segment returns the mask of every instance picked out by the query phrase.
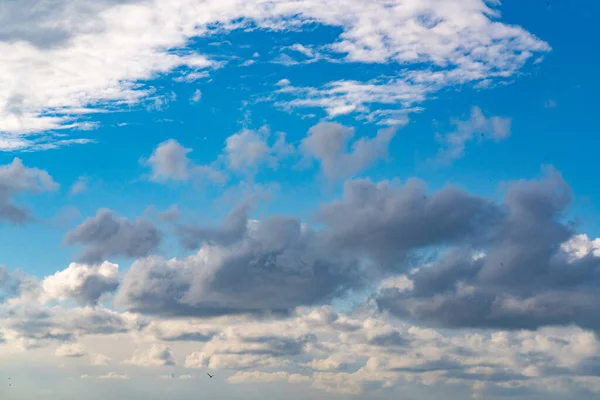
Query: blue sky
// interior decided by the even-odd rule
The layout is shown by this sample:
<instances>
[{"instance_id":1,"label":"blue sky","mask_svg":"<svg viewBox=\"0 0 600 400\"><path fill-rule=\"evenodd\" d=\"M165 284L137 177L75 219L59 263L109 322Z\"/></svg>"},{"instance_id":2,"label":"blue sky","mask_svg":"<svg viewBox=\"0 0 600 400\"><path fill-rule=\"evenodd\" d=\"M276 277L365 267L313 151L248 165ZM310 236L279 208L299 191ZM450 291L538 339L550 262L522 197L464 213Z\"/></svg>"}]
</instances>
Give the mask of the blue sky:
<instances>
[{"instance_id":1,"label":"blue sky","mask_svg":"<svg viewBox=\"0 0 600 400\"><path fill-rule=\"evenodd\" d=\"M588 306L599 296L592 277L600 266L600 192L596 183L598 63L594 25L600 6L592 1L393 0L387 2L302 0L292 6L285 1L105 0L91 6L77 0L69 8L50 0L28 0L26 4L6 1L1 12L0 51L11 56L0 58L0 167L0 265L4 266L0 363L12 366L22 381L36 378L31 389L14 384L2 397L20 399L39 394L71 399L97 385L99 396L112 390L146 399L140 377L176 374L190 379L169 379L171 389L185 398L202 386L206 370L219 374L211 398L243 398L267 394L273 398L386 398L389 390L407 393L408 398L436 398L441 392L457 398L548 398L547 381L554 380L562 398L595 398L600 378L589 373L600 351L596 320ZM504 307L460 316L462 296L467 292ZM208 340L167 340L163 330L211 333ZM313 330L313 316L324 310L356 327L347 331L326 318ZM513 352L502 368L483 361L503 352L502 345ZM563 296L565 312L550 316L544 307ZM36 326L34 310L51 314L49 327ZM109 334L90 329L111 314ZM542 362L525 370L526 353L538 353ZM120 377L128 378L109 388L100 377ZM58 186L31 182L47 173ZM457 263L467 252L483 252L483 257ZM41 379L57 364L56 382ZM32 220L16 222L12 217L26 210ZM530 282L514 284L514 292L495 292L510 282ZM282 306L287 316L263 317ZM406 208L422 197L422 212ZM474 359L460 358L460 348L468 348ZM422 356L421 345L442 356ZM56 385L71 380L70 393ZM243 332L254 332L261 338L253 342ZM418 292L430 284L441 292ZM175 206L172 220L160 215ZM268 347L263 353L253 353L255 344ZM440 281L430 282L429 264ZM69 339L43 338L59 332ZM562 191L572 191L572 199L565 202ZM428 186L423 194L414 177ZM307 279L298 263L312 271ZM305 222L310 232L293 227ZM253 343L246 353L233 351ZM493 270L497 260L506 270Z\"/></svg>"}]
</instances>

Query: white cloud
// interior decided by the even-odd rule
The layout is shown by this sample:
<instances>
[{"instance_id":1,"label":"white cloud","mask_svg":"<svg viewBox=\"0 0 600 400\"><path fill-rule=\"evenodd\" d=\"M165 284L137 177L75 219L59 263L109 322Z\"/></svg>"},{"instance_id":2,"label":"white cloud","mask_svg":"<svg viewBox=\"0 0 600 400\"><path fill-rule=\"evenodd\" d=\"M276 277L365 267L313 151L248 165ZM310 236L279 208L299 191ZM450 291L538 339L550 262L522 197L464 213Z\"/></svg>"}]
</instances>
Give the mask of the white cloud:
<instances>
[{"instance_id":1,"label":"white cloud","mask_svg":"<svg viewBox=\"0 0 600 400\"><path fill-rule=\"evenodd\" d=\"M42 17L24 14L19 6L6 2L6 20L11 22L5 41L0 42L0 52L5 55L0 62L0 118L1 143L3 148L21 148L35 146L37 141L31 134L60 129L81 129L87 122L80 117L117 108L125 104L132 105L156 95L152 88L138 84L183 66L182 79L196 79L208 68L220 66L206 57L187 50L171 51L185 46L190 37L207 35L210 24L221 23L220 28L226 31L240 27L242 19L263 28L278 30L313 22L341 28L343 33L333 42L323 47L325 51L354 62L377 63L397 62L421 68L416 76L402 77L391 83L367 85L339 83L328 88L340 103L336 107L328 103L329 93L317 92L315 98L332 112L346 112L387 96L393 97L397 104L416 94L417 101L430 91L452 84L474 82L495 77L503 78L511 76L536 54L550 51L550 46L518 27L497 22L498 13L485 0L461 0L454 2L423 0L376 2L365 0L335 0L331 2L272 0L258 0L250 3L242 0L221 1L211 0L200 4L193 0L150 0L142 2L113 2L106 0L87 7L54 7ZM33 10L47 0L35 0L28 8ZM26 22L30 27L26 36L18 26ZM49 27L54 27L54 35L48 34ZM301 48L306 54L307 45Z\"/></svg>"},{"instance_id":2,"label":"white cloud","mask_svg":"<svg viewBox=\"0 0 600 400\"><path fill-rule=\"evenodd\" d=\"M78 343L73 344L64 344L58 347L55 352L55 355L59 357L63 357L76 358L84 356L86 354L83 346Z\"/></svg>"},{"instance_id":3,"label":"white cloud","mask_svg":"<svg viewBox=\"0 0 600 400\"><path fill-rule=\"evenodd\" d=\"M400 291L405 291L414 289L414 282L409 278L405 275L401 275L403 276L389 278L381 282L380 286L380 290L387 289L396 289Z\"/></svg>"},{"instance_id":4,"label":"white cloud","mask_svg":"<svg viewBox=\"0 0 600 400\"><path fill-rule=\"evenodd\" d=\"M444 164L450 163L454 160L464 156L466 143L477 139L482 140L492 140L498 142L506 139L511 135L512 118L494 116L487 118L479 107L473 107L469 119L463 120L452 119L452 123L456 126L456 130L449 134L436 136L443 146L436 158L431 161Z\"/></svg>"},{"instance_id":5,"label":"white cloud","mask_svg":"<svg viewBox=\"0 0 600 400\"><path fill-rule=\"evenodd\" d=\"M291 84L290 80L285 78L280 80L275 84L278 86L287 86Z\"/></svg>"},{"instance_id":6,"label":"white cloud","mask_svg":"<svg viewBox=\"0 0 600 400\"><path fill-rule=\"evenodd\" d=\"M293 384L311 382L311 377L298 374L291 374L287 372L271 372L271 373L255 371L250 372L246 371L239 371L227 379L228 382L236 384L245 383L268 383L284 381Z\"/></svg>"},{"instance_id":7,"label":"white cloud","mask_svg":"<svg viewBox=\"0 0 600 400\"><path fill-rule=\"evenodd\" d=\"M561 245L561 250L566 253L569 257L571 261L575 261L579 259L583 258L589 255L593 255L595 257L600 257L600 238L592 240L585 234L578 234L580 235L575 235L566 242Z\"/></svg>"},{"instance_id":8,"label":"white cloud","mask_svg":"<svg viewBox=\"0 0 600 400\"><path fill-rule=\"evenodd\" d=\"M47 277L43 280L42 285L44 291L43 298L46 301L59 300L63 301L71 298L82 301L96 303L104 293L114 290L118 285L118 265L106 261L98 265L91 265L72 263L64 270L56 272L55 274Z\"/></svg>"},{"instance_id":9,"label":"white cloud","mask_svg":"<svg viewBox=\"0 0 600 400\"><path fill-rule=\"evenodd\" d=\"M200 101L202 97L202 93L200 89L196 89L190 100L192 103L196 103Z\"/></svg>"},{"instance_id":10,"label":"white cloud","mask_svg":"<svg viewBox=\"0 0 600 400\"><path fill-rule=\"evenodd\" d=\"M149 349L147 351L135 354L131 359L124 361L124 363L139 366L171 366L175 365L171 351L168 346L156 344Z\"/></svg>"},{"instance_id":11,"label":"white cloud","mask_svg":"<svg viewBox=\"0 0 600 400\"><path fill-rule=\"evenodd\" d=\"M98 353L99 354L94 354L91 358L90 364L92 365L99 366L103 366L108 365L108 364L112 359L104 354Z\"/></svg>"},{"instance_id":12,"label":"white cloud","mask_svg":"<svg viewBox=\"0 0 600 400\"><path fill-rule=\"evenodd\" d=\"M91 376L87 374L81 375L80 379L109 379L126 380L130 379L130 377L126 375L117 373L115 372L110 372L106 374L98 376Z\"/></svg>"}]
</instances>

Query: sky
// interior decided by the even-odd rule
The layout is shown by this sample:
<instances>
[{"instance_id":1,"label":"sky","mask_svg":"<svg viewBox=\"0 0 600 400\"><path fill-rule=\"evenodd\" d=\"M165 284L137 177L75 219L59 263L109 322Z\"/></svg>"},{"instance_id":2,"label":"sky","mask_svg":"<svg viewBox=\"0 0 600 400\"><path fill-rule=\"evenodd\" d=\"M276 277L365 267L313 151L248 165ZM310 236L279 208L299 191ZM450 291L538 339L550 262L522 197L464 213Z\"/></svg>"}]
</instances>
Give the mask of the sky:
<instances>
[{"instance_id":1,"label":"sky","mask_svg":"<svg viewBox=\"0 0 600 400\"><path fill-rule=\"evenodd\" d=\"M163 398L270 399L596 399L600 394L600 236L600 191L597 181L599 62L596 21L600 15L600 4L591 0L103 0L0 0L0 398L9 400L122 398L158 400Z\"/></svg>"}]
</instances>

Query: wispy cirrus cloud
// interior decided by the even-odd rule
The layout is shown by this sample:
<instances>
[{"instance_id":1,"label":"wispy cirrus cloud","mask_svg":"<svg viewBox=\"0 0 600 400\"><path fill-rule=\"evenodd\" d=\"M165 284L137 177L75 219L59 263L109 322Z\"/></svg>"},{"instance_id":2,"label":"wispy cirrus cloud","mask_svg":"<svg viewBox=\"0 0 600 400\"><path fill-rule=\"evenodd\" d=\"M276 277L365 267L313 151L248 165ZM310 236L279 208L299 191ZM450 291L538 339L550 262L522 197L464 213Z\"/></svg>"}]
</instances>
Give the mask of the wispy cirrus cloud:
<instances>
[{"instance_id":1,"label":"wispy cirrus cloud","mask_svg":"<svg viewBox=\"0 0 600 400\"><path fill-rule=\"evenodd\" d=\"M3 149L34 148L40 145L35 135L48 131L86 129L94 114L152 100L157 94L155 89L145 83L159 74L176 72L182 78L201 75L224 64L187 48L189 38L210 35L215 25L224 32L250 25L283 33L288 28L300 28L308 22L339 28L342 33L319 52L337 55L336 59L356 63L395 63L413 68L387 80L378 77L372 82L355 82L342 79L319 88L299 88L294 100L286 100L289 106L326 108L330 115L368 111L368 104L383 103L395 108L423 100L430 93L450 85L510 77L536 54L549 52L550 46L521 28L498 21L499 13L490 3L483 0L461 0L450 4L432 0L379 2L360 0L328 2L273 0L219 2L213 0L199 4L192 0L102 1L91 5L77 0L71 8L52 0L28 0L29 7L8 2L3 13L5 23L0 36L0 51L5 55L0 62L0 141ZM298 43L293 48L306 56L314 53L309 44ZM43 16L22 11L28 9L49 9ZM59 146L60 140L50 139L44 147ZM129 23L135 15L136 24Z\"/></svg>"}]
</instances>

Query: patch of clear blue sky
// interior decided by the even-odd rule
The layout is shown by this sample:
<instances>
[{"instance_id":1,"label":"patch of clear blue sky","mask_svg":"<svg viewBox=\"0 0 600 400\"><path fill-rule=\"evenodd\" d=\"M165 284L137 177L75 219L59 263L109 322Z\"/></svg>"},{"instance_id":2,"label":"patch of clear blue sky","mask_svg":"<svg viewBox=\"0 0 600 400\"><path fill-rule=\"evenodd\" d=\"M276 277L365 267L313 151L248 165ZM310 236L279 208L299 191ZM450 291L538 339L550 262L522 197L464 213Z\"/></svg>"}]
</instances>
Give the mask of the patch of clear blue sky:
<instances>
[{"instance_id":1,"label":"patch of clear blue sky","mask_svg":"<svg viewBox=\"0 0 600 400\"><path fill-rule=\"evenodd\" d=\"M273 92L277 81L286 77L296 86L318 86L337 79L367 80L382 75L391 76L399 70L396 66L316 62L312 64L288 66L266 62L279 56L280 47L299 43L316 45L331 42L339 30L315 26L311 30L299 33L237 32L193 41L192 48L218 57L240 57L223 68L211 73L210 78L191 83L174 82L171 74L148 83L161 94L176 93L177 98L163 110L149 111L143 108L97 116L102 126L94 132L71 132L72 137L93 137L99 143L34 153L0 153L0 163L7 164L15 156L21 157L27 166L47 169L62 186L60 192L25 199L38 217L51 218L70 204L83 214L61 229L38 224L20 227L0 225L0 263L12 268L21 267L32 273L46 274L65 267L77 250L60 245L64 231L105 206L126 217L140 216L149 205L163 210L176 203L199 220L215 224L233 203L223 201L223 190L213 186L198 189L189 184L163 185L138 180L148 170L139 164L139 158L148 156L160 142L173 137L194 151L189 155L197 164L211 163L223 149L225 138L245 127L255 130L266 123L273 132L284 131L292 143L297 141L326 113L317 109L300 109L291 114L275 108L271 102L252 102ZM582 220L581 232L600 237L600 219L597 214L600 191L597 181L598 125L597 120L599 81L596 72L600 54L597 43L589 40L597 34L594 25L600 5L592 1L554 1L549 10L544 1L523 2L505 0L502 10L504 22L521 26L549 43L553 50L542 63L528 67L510 85L478 90L470 87L448 88L423 104L424 111L411 115L411 122L399 131L390 148L391 160L380 163L365 173L374 180L421 177L435 190L450 181L472 192L501 199L497 186L500 181L540 176L540 165L551 164L561 171L576 195L571 215ZM467 143L466 155L447 168L423 168L422 163L437 152L436 132L444 133L453 129L449 121L452 117L467 117L473 105L480 106L486 115L513 117L512 135L506 142ZM340 193L341 185L315 181L315 170L294 171L288 165L276 171L263 170L256 177L256 183L276 182L281 186L274 200L263 207L260 214L287 213L307 219L319 202L334 198ZM336 120L356 127L356 136L373 136L380 127L345 116ZM76 197L68 197L68 188L81 175L91 177L90 190ZM257 63L247 67L238 66L258 52ZM171 240L164 248L167 255L179 254ZM202 98L197 104L189 101L196 89L202 90ZM553 109L544 106L551 100L557 103ZM127 267L130 260L114 260ZM317 118L300 118L313 112ZM231 44L210 45L225 40Z\"/></svg>"}]
</instances>

